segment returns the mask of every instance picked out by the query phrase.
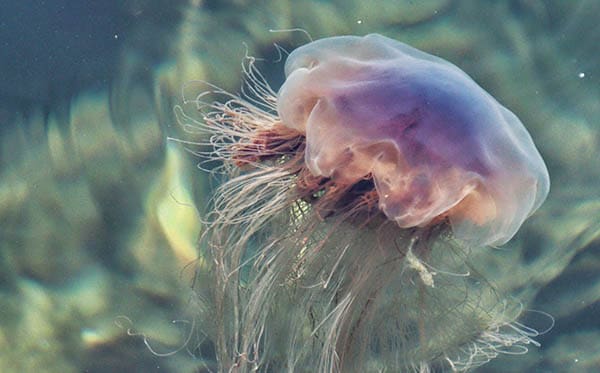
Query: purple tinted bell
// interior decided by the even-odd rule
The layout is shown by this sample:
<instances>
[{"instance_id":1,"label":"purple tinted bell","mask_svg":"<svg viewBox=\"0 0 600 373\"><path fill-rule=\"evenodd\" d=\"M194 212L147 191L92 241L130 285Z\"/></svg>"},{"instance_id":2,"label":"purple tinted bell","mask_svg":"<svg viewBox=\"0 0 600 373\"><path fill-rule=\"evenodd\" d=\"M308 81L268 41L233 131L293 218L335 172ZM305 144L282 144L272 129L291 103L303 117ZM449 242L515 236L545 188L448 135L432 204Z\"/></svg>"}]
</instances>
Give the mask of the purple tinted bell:
<instances>
[{"instance_id":1,"label":"purple tinted bell","mask_svg":"<svg viewBox=\"0 0 600 373\"><path fill-rule=\"evenodd\" d=\"M549 192L549 177L546 167L529 134L519 119L453 64L381 35L374 34L363 37L345 36L321 39L300 47L291 53L285 65L287 79L278 94L277 109L283 125L299 132L306 137L305 163L312 175L330 179L341 185L350 185L372 177L376 191L379 209L401 227L425 227L447 217L456 238L474 244L501 246L515 234L525 219L541 205Z\"/></svg>"}]
</instances>

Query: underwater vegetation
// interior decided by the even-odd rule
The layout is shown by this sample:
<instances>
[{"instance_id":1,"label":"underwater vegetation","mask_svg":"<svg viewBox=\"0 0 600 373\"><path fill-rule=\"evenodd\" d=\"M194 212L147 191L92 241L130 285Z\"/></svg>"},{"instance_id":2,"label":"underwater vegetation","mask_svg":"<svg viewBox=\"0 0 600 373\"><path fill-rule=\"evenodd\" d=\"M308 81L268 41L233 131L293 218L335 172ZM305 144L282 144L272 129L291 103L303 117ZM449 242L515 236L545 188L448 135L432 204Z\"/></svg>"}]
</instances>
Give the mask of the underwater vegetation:
<instances>
[{"instance_id":1,"label":"underwater vegetation","mask_svg":"<svg viewBox=\"0 0 600 373\"><path fill-rule=\"evenodd\" d=\"M286 60L284 85L275 93L249 58L244 65L245 87L239 97L213 86L185 103L202 113L199 121L180 106L175 111L185 129L206 136L194 152L219 165L213 172L225 179L215 192L200 243L201 253L194 285L199 305L199 327L213 345L219 371L309 372L464 371L483 365L501 353L524 354L539 332L516 321L524 312L520 302L497 291L486 278L484 257L496 254L491 247L504 244L513 237L525 219L541 205L549 191L549 173L528 132L518 118L451 63L378 34L363 37L347 36L320 39L294 50ZM214 95L222 96L215 101L204 101Z\"/></svg>"}]
</instances>

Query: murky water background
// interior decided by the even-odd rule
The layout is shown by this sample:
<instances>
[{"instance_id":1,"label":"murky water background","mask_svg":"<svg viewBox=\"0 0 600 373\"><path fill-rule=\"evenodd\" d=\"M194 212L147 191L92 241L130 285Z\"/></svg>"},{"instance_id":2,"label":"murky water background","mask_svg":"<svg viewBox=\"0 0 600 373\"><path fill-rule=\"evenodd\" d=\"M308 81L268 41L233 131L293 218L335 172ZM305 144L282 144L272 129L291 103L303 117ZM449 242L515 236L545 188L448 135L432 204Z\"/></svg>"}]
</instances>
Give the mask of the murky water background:
<instances>
[{"instance_id":1,"label":"murky water background","mask_svg":"<svg viewBox=\"0 0 600 373\"><path fill-rule=\"evenodd\" d=\"M561 1L522 0L502 1L376 1L346 0L318 1L266 0L81 2L72 0L26 1L0 3L0 325L0 372L197 372L212 366L211 351L194 349L204 337L194 330L196 312L189 285L193 271L189 264L196 258L195 242L202 228L201 217L212 183L196 166L199 160L166 137L189 138L173 119L172 108L185 94L198 93L193 80L206 80L233 91L239 90L241 61L246 53L265 59L260 66L276 88L283 79L276 43L287 51L308 41L302 32L269 32L300 26L313 37L378 32L440 56L458 65L523 120L550 168L552 184L549 199L504 249L490 251L489 275L501 289L524 301L527 308L546 311L557 319L553 331L537 339L543 344L523 356L504 356L478 370L484 372L600 372L600 226L600 2L593 0Z\"/></svg>"}]
</instances>

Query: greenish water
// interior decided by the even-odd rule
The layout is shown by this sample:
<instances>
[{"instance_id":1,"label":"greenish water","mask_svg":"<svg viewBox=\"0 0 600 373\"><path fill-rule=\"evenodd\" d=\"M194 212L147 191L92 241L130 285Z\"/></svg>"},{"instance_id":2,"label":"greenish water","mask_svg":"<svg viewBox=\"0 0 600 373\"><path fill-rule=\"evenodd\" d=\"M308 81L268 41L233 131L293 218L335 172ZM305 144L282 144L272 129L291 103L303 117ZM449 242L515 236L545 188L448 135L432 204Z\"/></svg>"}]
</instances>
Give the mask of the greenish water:
<instances>
[{"instance_id":1,"label":"greenish water","mask_svg":"<svg viewBox=\"0 0 600 373\"><path fill-rule=\"evenodd\" d=\"M521 300L526 308L546 312L556 319L555 327L523 356L501 355L478 372L591 372L600 371L600 274L600 151L599 140L600 108L600 3L594 0L570 1L362 1L356 0L308 1L126 1L112 6L73 1L39 2L0 3L0 34L4 44L0 58L0 348L0 372L191 372L215 370L214 352L198 327L205 316L190 292L197 242L212 183L196 165L201 161L169 138L195 139L177 124L171 109L185 97L199 93L202 79L234 92L240 90L242 57L247 53L264 59L259 66L276 89L283 79L277 45L288 51L309 41L303 32L269 32L297 27L306 30L313 39L334 35L380 33L442 57L456 64L523 120L549 167L552 184L548 200L505 248L491 252L486 276L500 290ZM543 329L544 319L527 312L523 321Z\"/></svg>"}]
</instances>

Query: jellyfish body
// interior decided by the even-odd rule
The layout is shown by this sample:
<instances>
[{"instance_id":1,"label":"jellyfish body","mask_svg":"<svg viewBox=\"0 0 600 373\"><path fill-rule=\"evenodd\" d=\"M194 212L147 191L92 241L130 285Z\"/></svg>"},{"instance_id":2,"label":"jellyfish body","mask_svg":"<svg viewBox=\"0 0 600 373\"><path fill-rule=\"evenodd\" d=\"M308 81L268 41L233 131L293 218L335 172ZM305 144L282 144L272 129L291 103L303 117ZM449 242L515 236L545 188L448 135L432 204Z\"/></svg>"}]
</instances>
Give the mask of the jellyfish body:
<instances>
[{"instance_id":1,"label":"jellyfish body","mask_svg":"<svg viewBox=\"0 0 600 373\"><path fill-rule=\"evenodd\" d=\"M246 95L237 96L213 87L190 101L201 114L201 121L176 109L180 123L206 136L199 154L220 162L226 178L215 192L200 243L203 267L198 270L196 292L208 317L202 333L212 340L220 371L252 372L259 371L340 372L367 371L467 371L496 357L500 353L522 354L538 333L515 322L521 305L503 297L485 276L489 250L472 250L473 245L500 245L511 238L526 218L541 205L549 190L547 169L522 123L456 66L381 35L328 37L308 44L291 53L286 63L286 80L278 93L271 89L250 58L244 67ZM208 92L225 95L223 102L203 102ZM448 235L448 220L454 235Z\"/></svg>"},{"instance_id":2,"label":"jellyfish body","mask_svg":"<svg viewBox=\"0 0 600 373\"><path fill-rule=\"evenodd\" d=\"M446 216L457 239L482 245L500 245L512 238L525 219L539 207L549 192L549 177L546 167L529 134L518 118L479 86L461 70L451 63L380 35L372 34L364 37L346 36L321 39L301 47L291 53L285 65L287 79L278 94L277 109L283 124L306 135L305 163L312 174L333 179L342 184L351 184L372 176L377 191L379 208L402 228L426 226Z\"/></svg>"}]
</instances>

